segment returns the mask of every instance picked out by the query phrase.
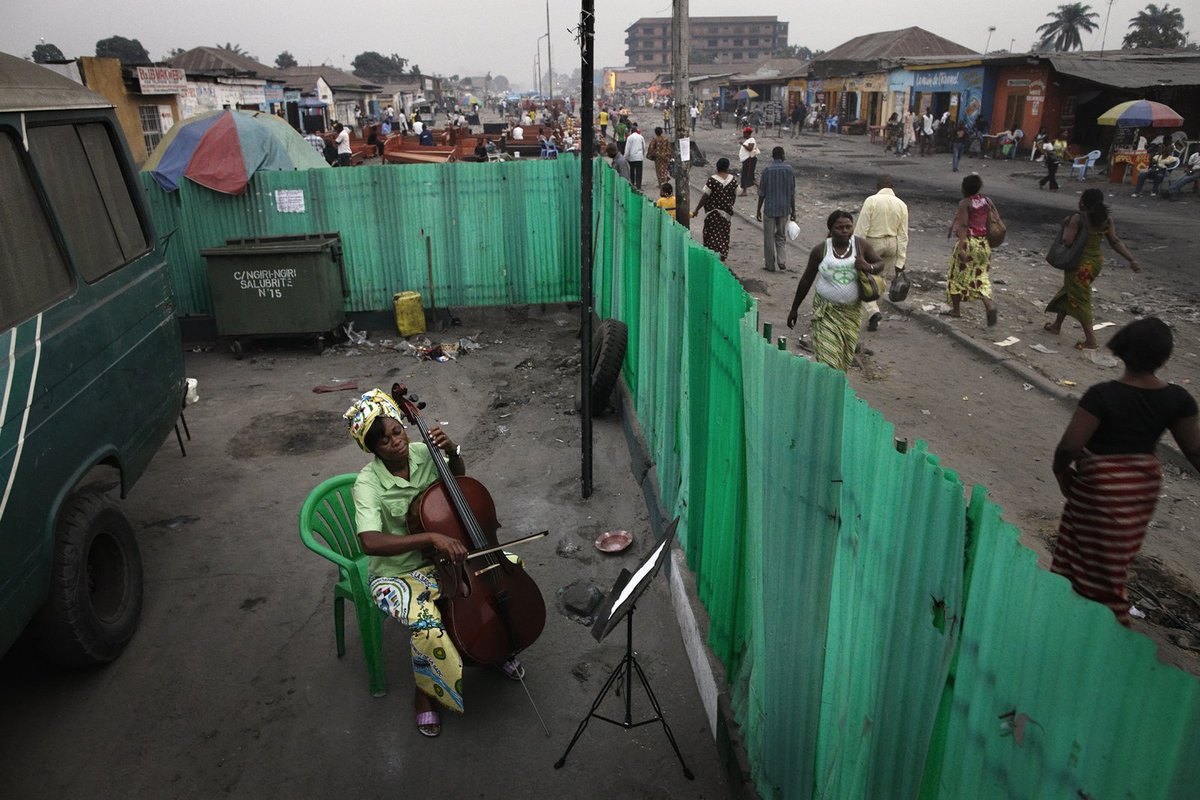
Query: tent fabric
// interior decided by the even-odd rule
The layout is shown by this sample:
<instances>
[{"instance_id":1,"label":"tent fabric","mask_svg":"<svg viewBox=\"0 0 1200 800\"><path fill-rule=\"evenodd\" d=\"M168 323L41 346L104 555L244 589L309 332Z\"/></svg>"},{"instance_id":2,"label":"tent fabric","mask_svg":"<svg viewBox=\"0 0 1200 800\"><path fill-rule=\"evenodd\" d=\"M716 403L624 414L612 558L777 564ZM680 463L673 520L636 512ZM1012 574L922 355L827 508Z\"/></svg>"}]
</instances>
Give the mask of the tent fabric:
<instances>
[{"instance_id":1,"label":"tent fabric","mask_svg":"<svg viewBox=\"0 0 1200 800\"><path fill-rule=\"evenodd\" d=\"M243 193L251 177L259 170L288 170L328 168L327 164L305 139L285 121L271 114L253 111L235 111L226 109L190 117L174 125L142 167L166 191L175 191L183 177L219 192L233 194Z\"/></svg>"}]
</instances>

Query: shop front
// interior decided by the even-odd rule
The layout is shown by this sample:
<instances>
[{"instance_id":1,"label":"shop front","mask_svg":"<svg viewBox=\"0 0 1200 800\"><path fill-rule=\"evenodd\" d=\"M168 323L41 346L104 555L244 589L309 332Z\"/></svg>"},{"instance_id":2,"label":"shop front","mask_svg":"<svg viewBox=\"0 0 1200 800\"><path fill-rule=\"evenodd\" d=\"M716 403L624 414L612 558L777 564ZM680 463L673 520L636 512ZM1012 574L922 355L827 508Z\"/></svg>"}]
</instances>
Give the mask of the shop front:
<instances>
[{"instance_id":1,"label":"shop front","mask_svg":"<svg viewBox=\"0 0 1200 800\"><path fill-rule=\"evenodd\" d=\"M879 73L844 78L840 103L839 117L846 122L862 121L869 127L879 127L886 118L883 115L888 89L888 74Z\"/></svg>"},{"instance_id":2,"label":"shop front","mask_svg":"<svg viewBox=\"0 0 1200 800\"><path fill-rule=\"evenodd\" d=\"M949 111L951 121L974 125L979 117L984 105L984 71L982 67L962 67L913 71L913 95L912 108L918 114L928 107L935 118Z\"/></svg>"}]
</instances>

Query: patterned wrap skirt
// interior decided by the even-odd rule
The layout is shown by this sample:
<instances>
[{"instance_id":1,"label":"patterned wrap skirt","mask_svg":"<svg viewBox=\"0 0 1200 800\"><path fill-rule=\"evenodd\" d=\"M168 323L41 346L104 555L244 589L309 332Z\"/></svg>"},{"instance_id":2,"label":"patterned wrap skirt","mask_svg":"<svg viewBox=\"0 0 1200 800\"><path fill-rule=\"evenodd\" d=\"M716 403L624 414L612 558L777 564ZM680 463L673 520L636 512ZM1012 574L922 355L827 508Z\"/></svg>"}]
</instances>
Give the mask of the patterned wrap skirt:
<instances>
[{"instance_id":1,"label":"patterned wrap skirt","mask_svg":"<svg viewBox=\"0 0 1200 800\"><path fill-rule=\"evenodd\" d=\"M829 301L817 293L813 294L811 326L814 352L818 361L838 370L846 371L852 363L859 334L861 319L861 303L840 304Z\"/></svg>"},{"instance_id":2,"label":"patterned wrap skirt","mask_svg":"<svg viewBox=\"0 0 1200 800\"><path fill-rule=\"evenodd\" d=\"M947 291L947 300L973 301L983 298L992 299L992 285L989 277L991 248L984 236L971 236L966 241L967 254L965 263L961 263L958 256L962 243L957 241L950 255Z\"/></svg>"},{"instance_id":3,"label":"patterned wrap skirt","mask_svg":"<svg viewBox=\"0 0 1200 800\"><path fill-rule=\"evenodd\" d=\"M1154 454L1085 455L1077 460L1069 483L1051 569L1069 579L1074 590L1080 595L1107 605L1122 625L1129 626L1129 602L1126 591L1129 566L1140 549L1156 506L1161 484L1162 468Z\"/></svg>"}]
</instances>

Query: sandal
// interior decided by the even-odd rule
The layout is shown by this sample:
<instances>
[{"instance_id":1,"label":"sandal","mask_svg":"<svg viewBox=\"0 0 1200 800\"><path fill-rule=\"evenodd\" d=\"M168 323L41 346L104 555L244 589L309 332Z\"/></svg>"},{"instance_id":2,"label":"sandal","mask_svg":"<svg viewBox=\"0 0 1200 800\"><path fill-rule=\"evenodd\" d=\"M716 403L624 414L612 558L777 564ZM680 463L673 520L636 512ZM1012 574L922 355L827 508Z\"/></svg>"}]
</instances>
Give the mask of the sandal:
<instances>
[{"instance_id":1,"label":"sandal","mask_svg":"<svg viewBox=\"0 0 1200 800\"><path fill-rule=\"evenodd\" d=\"M506 677L514 681L521 681L525 676L525 669L518 657L515 656L495 667Z\"/></svg>"},{"instance_id":2,"label":"sandal","mask_svg":"<svg viewBox=\"0 0 1200 800\"><path fill-rule=\"evenodd\" d=\"M1053 322L1047 322L1043 327L1044 331L1048 332L1057 336L1060 332L1060 328L1056 327Z\"/></svg>"},{"instance_id":3,"label":"sandal","mask_svg":"<svg viewBox=\"0 0 1200 800\"><path fill-rule=\"evenodd\" d=\"M427 737L432 738L439 736L440 732L440 717L437 711L427 711L416 714L416 722L417 728L420 734Z\"/></svg>"},{"instance_id":4,"label":"sandal","mask_svg":"<svg viewBox=\"0 0 1200 800\"><path fill-rule=\"evenodd\" d=\"M1084 341L1080 341L1075 343L1074 348L1081 351L1088 350L1094 350L1098 349L1098 344L1094 345L1089 345Z\"/></svg>"}]
</instances>

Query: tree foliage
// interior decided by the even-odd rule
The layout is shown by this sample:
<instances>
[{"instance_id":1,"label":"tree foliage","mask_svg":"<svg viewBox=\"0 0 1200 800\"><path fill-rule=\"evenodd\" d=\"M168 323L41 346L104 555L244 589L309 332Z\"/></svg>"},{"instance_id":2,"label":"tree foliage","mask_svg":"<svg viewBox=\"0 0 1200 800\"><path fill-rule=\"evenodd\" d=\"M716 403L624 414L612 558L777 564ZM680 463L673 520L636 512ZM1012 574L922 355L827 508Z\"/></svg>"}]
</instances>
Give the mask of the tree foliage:
<instances>
[{"instance_id":1,"label":"tree foliage","mask_svg":"<svg viewBox=\"0 0 1200 800\"><path fill-rule=\"evenodd\" d=\"M277 68L282 70L298 66L298 62L290 52L285 50L278 55L275 60L275 65Z\"/></svg>"},{"instance_id":2,"label":"tree foliage","mask_svg":"<svg viewBox=\"0 0 1200 800\"><path fill-rule=\"evenodd\" d=\"M492 87L493 91L500 93L509 91L510 87L510 82L505 75L495 75L492 80Z\"/></svg>"},{"instance_id":3,"label":"tree foliage","mask_svg":"<svg viewBox=\"0 0 1200 800\"><path fill-rule=\"evenodd\" d=\"M1129 20L1130 30L1123 39L1122 45L1123 49L1150 48L1164 48L1168 49L1181 48L1187 45L1188 35L1183 29L1184 19L1181 10L1165 3L1160 9L1156 4L1150 3L1133 18Z\"/></svg>"},{"instance_id":4,"label":"tree foliage","mask_svg":"<svg viewBox=\"0 0 1200 800\"><path fill-rule=\"evenodd\" d=\"M55 45L51 43L40 43L34 47L32 55L34 62L41 64L56 61L62 61L66 60L61 50Z\"/></svg>"},{"instance_id":5,"label":"tree foliage","mask_svg":"<svg viewBox=\"0 0 1200 800\"><path fill-rule=\"evenodd\" d=\"M772 55L779 58L791 58L808 61L822 54L824 50L814 50L806 46L792 45L787 45L784 47L775 51Z\"/></svg>"},{"instance_id":6,"label":"tree foliage","mask_svg":"<svg viewBox=\"0 0 1200 800\"><path fill-rule=\"evenodd\" d=\"M118 58L122 64L131 65L143 65L152 63L148 53L138 39L129 39L119 36L113 36L108 38L100 40L96 43L96 57Z\"/></svg>"},{"instance_id":7,"label":"tree foliage","mask_svg":"<svg viewBox=\"0 0 1200 800\"><path fill-rule=\"evenodd\" d=\"M1057 6L1057 10L1046 15L1052 20L1038 27L1037 31L1041 36L1039 44L1044 48L1049 48L1059 52L1082 48L1080 32L1092 33L1099 28L1097 21L1099 14L1088 5L1079 2Z\"/></svg>"},{"instance_id":8,"label":"tree foliage","mask_svg":"<svg viewBox=\"0 0 1200 800\"><path fill-rule=\"evenodd\" d=\"M237 55L245 56L249 56L249 53L243 50L239 44L235 44L228 42L216 45L218 48L228 51Z\"/></svg>"},{"instance_id":9,"label":"tree foliage","mask_svg":"<svg viewBox=\"0 0 1200 800\"><path fill-rule=\"evenodd\" d=\"M369 51L358 54L352 61L353 74L359 77L379 82L385 82L398 79L404 75L408 60L401 57L394 53L389 56L384 56L376 51Z\"/></svg>"}]
</instances>

